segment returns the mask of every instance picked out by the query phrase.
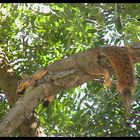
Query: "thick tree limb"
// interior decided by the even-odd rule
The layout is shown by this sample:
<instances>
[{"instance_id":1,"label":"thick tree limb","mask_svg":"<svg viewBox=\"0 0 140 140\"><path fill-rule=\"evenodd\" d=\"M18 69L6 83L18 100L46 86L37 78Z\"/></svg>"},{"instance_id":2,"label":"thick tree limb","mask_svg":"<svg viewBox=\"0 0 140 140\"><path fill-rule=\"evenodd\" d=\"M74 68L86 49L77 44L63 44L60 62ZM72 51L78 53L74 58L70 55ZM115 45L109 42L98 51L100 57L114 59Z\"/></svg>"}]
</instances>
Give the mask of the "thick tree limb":
<instances>
[{"instance_id":1,"label":"thick tree limb","mask_svg":"<svg viewBox=\"0 0 140 140\"><path fill-rule=\"evenodd\" d=\"M8 113L0 125L0 136L8 136L25 120L36 107L40 101L42 101L46 96L53 95L60 93L60 91L74 87L75 87L89 81L94 79L98 77L97 76L89 75L84 72L78 68L76 61L76 60L80 63L84 65L85 64L84 59L81 59L81 54L77 54L57 62L47 67L48 71L49 69L49 74L40 80L38 82L38 86L36 87L32 87L26 91L24 95L18 100L14 106ZM136 62L140 61L140 48L136 48L132 49L131 54L134 60L134 62ZM85 52L83 52L84 56L88 54ZM90 59L88 63L92 62L92 58L91 60ZM105 64L107 63L105 59ZM88 67L90 68L90 64Z\"/></svg>"},{"instance_id":2,"label":"thick tree limb","mask_svg":"<svg viewBox=\"0 0 140 140\"><path fill-rule=\"evenodd\" d=\"M34 88L34 87L31 88L20 98L19 99L14 106L8 113L6 117L0 125L0 136L7 136L11 133L21 124L23 120L25 120L36 107L39 102L43 100L46 96L53 95L54 95L65 89L72 88L70 87L75 87L79 85L92 79L90 75L83 75L83 72L78 72L71 73L71 69L69 74L68 70L67 72L67 76L61 77L60 79L60 73L59 73L54 76L53 74L47 76L38 83L43 83L39 86ZM65 76L65 71L61 73L62 75L64 74Z\"/></svg>"}]
</instances>

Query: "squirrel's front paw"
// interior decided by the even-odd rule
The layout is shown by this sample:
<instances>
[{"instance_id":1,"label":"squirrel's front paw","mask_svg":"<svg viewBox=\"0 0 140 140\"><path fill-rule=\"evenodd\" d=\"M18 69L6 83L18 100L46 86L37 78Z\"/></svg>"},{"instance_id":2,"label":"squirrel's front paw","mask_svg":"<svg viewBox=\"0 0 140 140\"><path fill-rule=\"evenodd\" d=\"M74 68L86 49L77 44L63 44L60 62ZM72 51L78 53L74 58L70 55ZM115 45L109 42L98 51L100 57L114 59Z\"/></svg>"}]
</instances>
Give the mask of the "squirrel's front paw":
<instances>
[{"instance_id":1,"label":"squirrel's front paw","mask_svg":"<svg viewBox=\"0 0 140 140\"><path fill-rule=\"evenodd\" d=\"M31 82L31 86L37 86L37 80L32 80Z\"/></svg>"},{"instance_id":2,"label":"squirrel's front paw","mask_svg":"<svg viewBox=\"0 0 140 140\"><path fill-rule=\"evenodd\" d=\"M109 79L105 81L105 85L110 88L111 88L113 83L112 80Z\"/></svg>"}]
</instances>

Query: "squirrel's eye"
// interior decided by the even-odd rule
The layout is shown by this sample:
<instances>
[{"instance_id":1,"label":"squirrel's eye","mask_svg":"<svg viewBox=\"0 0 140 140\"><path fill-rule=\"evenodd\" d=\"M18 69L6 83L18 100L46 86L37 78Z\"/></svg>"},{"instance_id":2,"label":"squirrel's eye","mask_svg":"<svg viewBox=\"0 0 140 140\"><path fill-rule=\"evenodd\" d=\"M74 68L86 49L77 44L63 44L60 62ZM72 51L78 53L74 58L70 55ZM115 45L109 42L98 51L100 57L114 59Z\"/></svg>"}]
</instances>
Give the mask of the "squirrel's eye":
<instances>
[{"instance_id":1,"label":"squirrel's eye","mask_svg":"<svg viewBox=\"0 0 140 140\"><path fill-rule=\"evenodd\" d=\"M22 81L20 81L22 80L18 81L18 85L21 84Z\"/></svg>"}]
</instances>

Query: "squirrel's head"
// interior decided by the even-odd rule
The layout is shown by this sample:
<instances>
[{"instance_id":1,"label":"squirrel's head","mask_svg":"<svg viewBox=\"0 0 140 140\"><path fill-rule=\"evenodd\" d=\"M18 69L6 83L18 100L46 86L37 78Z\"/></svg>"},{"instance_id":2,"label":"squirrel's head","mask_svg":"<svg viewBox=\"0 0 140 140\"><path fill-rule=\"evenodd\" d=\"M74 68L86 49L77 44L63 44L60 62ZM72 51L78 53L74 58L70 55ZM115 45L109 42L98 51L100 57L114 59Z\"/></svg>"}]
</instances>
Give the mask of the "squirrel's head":
<instances>
[{"instance_id":1,"label":"squirrel's head","mask_svg":"<svg viewBox=\"0 0 140 140\"><path fill-rule=\"evenodd\" d=\"M21 77L22 78L18 83L17 89L16 92L18 95L23 95L25 91L30 85L30 77L28 75L22 74Z\"/></svg>"}]
</instances>

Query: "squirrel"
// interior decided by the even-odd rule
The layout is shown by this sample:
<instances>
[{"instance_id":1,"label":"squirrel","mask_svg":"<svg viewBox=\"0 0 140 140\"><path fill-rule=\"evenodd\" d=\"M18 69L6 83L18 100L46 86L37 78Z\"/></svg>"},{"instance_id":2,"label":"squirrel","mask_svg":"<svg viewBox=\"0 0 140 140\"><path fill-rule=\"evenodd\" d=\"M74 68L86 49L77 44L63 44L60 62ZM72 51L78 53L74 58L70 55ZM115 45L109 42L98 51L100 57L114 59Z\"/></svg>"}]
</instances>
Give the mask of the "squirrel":
<instances>
[{"instance_id":1,"label":"squirrel","mask_svg":"<svg viewBox=\"0 0 140 140\"><path fill-rule=\"evenodd\" d=\"M112 81L110 78L110 76L108 70L104 68L98 63L99 59L103 56L109 61L111 65L114 70L115 75L117 80L117 88L121 95L123 105L127 111L129 111L133 101L133 92L135 88L136 83L135 80L134 67L134 63L130 53L131 49L131 48L126 47L110 46L103 46L105 47L96 48L92 48L90 49L85 53L78 54L82 56L79 57L79 55L76 60L78 67L88 74L95 75L99 75L104 76L104 80L105 84L107 87L111 87L112 85Z\"/></svg>"},{"instance_id":2,"label":"squirrel","mask_svg":"<svg viewBox=\"0 0 140 140\"><path fill-rule=\"evenodd\" d=\"M21 75L22 78L23 79L18 82L18 85L16 93L19 95L23 95L24 94L26 89L31 86L36 86L36 82L42 78L44 76L48 74L48 70L46 68L42 68L38 70L31 76L25 75L26 74ZM50 95L52 96L48 96L44 103L43 102L44 106L47 106L49 102L50 102L54 99L54 95Z\"/></svg>"},{"instance_id":3,"label":"squirrel","mask_svg":"<svg viewBox=\"0 0 140 140\"><path fill-rule=\"evenodd\" d=\"M132 103L133 101L133 92L135 88L136 82L135 83L134 64L133 59L131 56L130 51L131 53L131 48L127 47L109 46L104 46L106 47L96 48L92 48L84 52L75 55L74 59L76 60L70 64L73 64L71 65L64 66L63 62L59 61L58 63L53 70L56 71L61 71L65 67L68 69L73 67L74 66L78 67L80 69L88 74L93 75L99 75L104 76L105 84L108 88L112 86L112 80L110 79L110 75L108 71L108 70L103 67L98 63L101 57L105 56L110 63L112 67L114 70L117 81L117 88L121 95L123 104L127 111L129 111ZM24 94L25 90L31 85L35 85L36 81L40 79L44 76L48 74L48 70L51 71L51 69L47 68L49 69L40 69L32 75L33 76L23 78L21 82L19 82L17 90L17 94ZM46 99L52 101L54 97L51 96Z\"/></svg>"}]
</instances>

